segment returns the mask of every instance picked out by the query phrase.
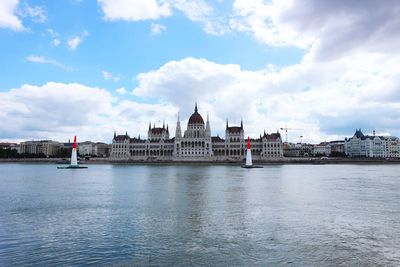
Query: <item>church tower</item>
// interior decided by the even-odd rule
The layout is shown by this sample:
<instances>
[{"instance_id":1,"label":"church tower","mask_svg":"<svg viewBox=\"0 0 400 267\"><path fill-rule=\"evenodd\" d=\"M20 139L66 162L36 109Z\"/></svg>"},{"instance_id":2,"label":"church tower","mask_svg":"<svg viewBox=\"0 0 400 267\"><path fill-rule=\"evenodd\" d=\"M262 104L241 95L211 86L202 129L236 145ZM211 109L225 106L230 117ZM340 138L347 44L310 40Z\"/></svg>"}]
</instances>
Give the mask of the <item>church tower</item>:
<instances>
[{"instance_id":1,"label":"church tower","mask_svg":"<svg viewBox=\"0 0 400 267\"><path fill-rule=\"evenodd\" d=\"M175 135L175 139L180 139L182 136L181 131L180 120L179 111L178 114L177 123Z\"/></svg>"},{"instance_id":2,"label":"church tower","mask_svg":"<svg viewBox=\"0 0 400 267\"><path fill-rule=\"evenodd\" d=\"M211 137L211 132L209 119L209 115L207 112L206 130L206 137Z\"/></svg>"}]
</instances>

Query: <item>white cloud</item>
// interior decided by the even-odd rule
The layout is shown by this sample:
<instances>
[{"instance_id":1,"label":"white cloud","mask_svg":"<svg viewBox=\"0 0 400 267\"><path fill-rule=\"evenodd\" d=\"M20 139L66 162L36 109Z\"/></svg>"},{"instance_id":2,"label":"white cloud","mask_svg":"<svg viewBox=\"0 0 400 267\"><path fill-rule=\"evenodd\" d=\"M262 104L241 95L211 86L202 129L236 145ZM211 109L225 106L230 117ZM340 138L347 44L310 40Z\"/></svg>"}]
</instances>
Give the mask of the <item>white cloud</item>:
<instances>
[{"instance_id":1,"label":"white cloud","mask_svg":"<svg viewBox=\"0 0 400 267\"><path fill-rule=\"evenodd\" d=\"M233 4L233 15L230 21L230 25L232 29L252 34L256 40L274 46L284 46L293 45L305 48L309 47L312 43L314 38L305 34L302 34L294 30L288 25L280 21L280 15L293 4L293 1L287 0L266 2L261 0L254 0L250 1L242 0L235 0Z\"/></svg>"},{"instance_id":2,"label":"white cloud","mask_svg":"<svg viewBox=\"0 0 400 267\"><path fill-rule=\"evenodd\" d=\"M198 101L199 111L205 117L209 111L213 136L218 133L223 136L226 118L238 125L243 117L246 134L257 137L264 129L271 133L284 126L297 129L289 132L289 141L299 141L299 135L305 136L303 141L317 142L350 136L355 128L361 127L366 132L375 131L400 135L400 93L398 89L399 80L400 59L380 54L364 56L359 55L324 63L305 60L299 64L281 68L269 67L259 71L247 71L234 64L222 65L203 59L188 58L178 61L171 61L157 69L137 76L138 87L133 90L133 94L149 104L144 104L115 97L108 90L76 84L48 83L41 86L26 85L0 93L0 119L6 125L11 125L0 130L0 139L38 139L45 138L65 140L76 134L83 139L110 141L114 129L121 133L127 132L133 136L145 136L149 120L160 124L164 120L169 123L172 134L175 127L176 115L180 110L183 128L193 110L194 102ZM47 61L40 57L30 57L32 61L43 63ZM126 88L118 88L116 94L126 94ZM385 68L381 67L380 62L385 62Z\"/></svg>"},{"instance_id":3,"label":"white cloud","mask_svg":"<svg viewBox=\"0 0 400 267\"><path fill-rule=\"evenodd\" d=\"M60 39L56 38L54 39L53 39L51 43L52 43L53 46L59 46L61 43Z\"/></svg>"},{"instance_id":4,"label":"white cloud","mask_svg":"<svg viewBox=\"0 0 400 267\"><path fill-rule=\"evenodd\" d=\"M24 28L22 22L18 17L16 14L17 9L19 1L17 0L4 0L0 1L0 28L8 28L15 31L20 31L24 30Z\"/></svg>"},{"instance_id":5,"label":"white cloud","mask_svg":"<svg viewBox=\"0 0 400 267\"><path fill-rule=\"evenodd\" d=\"M52 38L51 44L54 46L59 46L61 43L61 41L59 37L60 36L58 32L54 31L52 28L48 28L47 31L48 33Z\"/></svg>"},{"instance_id":6,"label":"white cloud","mask_svg":"<svg viewBox=\"0 0 400 267\"><path fill-rule=\"evenodd\" d=\"M118 82L120 79L120 77L111 73L106 71L103 71L101 72L104 79L107 80L112 80L110 81Z\"/></svg>"},{"instance_id":7,"label":"white cloud","mask_svg":"<svg viewBox=\"0 0 400 267\"><path fill-rule=\"evenodd\" d=\"M146 136L148 121L157 122L164 119L168 122L175 122L176 107L166 104L144 104L133 101L118 101L111 93L104 89L95 87L91 87L75 83L68 84L49 82L40 86L26 85L0 93L0 119L4 125L10 126L0 128L0 139L7 140L28 140L49 139L66 141L76 134L81 141L87 140L111 142L114 130L121 134L127 132L133 136Z\"/></svg>"},{"instance_id":8,"label":"white cloud","mask_svg":"<svg viewBox=\"0 0 400 267\"><path fill-rule=\"evenodd\" d=\"M40 6L31 6L25 3L22 8L19 9L18 12L21 17L31 17L34 22L39 23L43 23L47 21L47 16L46 12L44 8Z\"/></svg>"},{"instance_id":9,"label":"white cloud","mask_svg":"<svg viewBox=\"0 0 400 267\"><path fill-rule=\"evenodd\" d=\"M199 0L195 1L191 0L170 0L172 6L176 9L184 13L187 18L192 21L200 23L203 27L204 31L209 34L220 35L226 33L229 29L225 23L222 15L217 16L216 11L213 7L203 0Z\"/></svg>"},{"instance_id":10,"label":"white cloud","mask_svg":"<svg viewBox=\"0 0 400 267\"><path fill-rule=\"evenodd\" d=\"M204 0L166 0L162 1L156 0L150 0L146 1L138 0L97 0L104 14L104 18L111 21L120 20L129 21L156 20L163 17L171 16L174 10L182 12L189 20L200 23L206 33L217 35L222 34L229 30L226 24L225 26L221 15L217 16L215 9Z\"/></svg>"},{"instance_id":11,"label":"white cloud","mask_svg":"<svg viewBox=\"0 0 400 267\"><path fill-rule=\"evenodd\" d=\"M170 16L171 12L170 7L168 4L161 1L153 0L148 0L144 1L140 0L97 0L104 13L104 18L111 21L115 20L138 21L142 20L155 19L162 17Z\"/></svg>"},{"instance_id":12,"label":"white cloud","mask_svg":"<svg viewBox=\"0 0 400 267\"><path fill-rule=\"evenodd\" d=\"M258 0L235 0L233 7L233 15L230 22L232 29L251 34L255 39L266 44L276 46L295 46L303 48L310 52L309 56L317 60L330 60L355 53L363 53L368 52L372 53L381 52L385 53L391 50L396 50L400 43L400 18L397 13L400 8L400 2L395 0L381 1L368 0L364 1L353 0L349 1L291 0L273 0L269 2Z\"/></svg>"},{"instance_id":13,"label":"white cloud","mask_svg":"<svg viewBox=\"0 0 400 267\"><path fill-rule=\"evenodd\" d=\"M88 33L89 32L85 31L79 36L76 36L72 37L67 40L67 43L70 49L74 50L78 49L77 48L83 41L88 35Z\"/></svg>"},{"instance_id":14,"label":"white cloud","mask_svg":"<svg viewBox=\"0 0 400 267\"><path fill-rule=\"evenodd\" d=\"M368 130L376 129L381 132L388 132L399 135L400 95L395 84L400 80L400 76L396 70L400 68L400 60L381 55L367 58L358 56L327 64L305 61L299 64L279 69L269 68L258 71L244 71L237 65L221 65L202 59L187 58L183 60L169 62L157 70L140 74L137 78L139 85L132 93L136 96L151 99L155 96L162 101L180 108L182 116L187 118L191 113L196 99L203 115L209 110L213 131L223 134L226 117L238 123L242 117L245 123L246 132L254 136L264 130L273 131L286 125L297 130L290 132L290 140L297 141L298 136L303 135L306 141L318 142L324 140L330 140L352 134L352 129L358 127ZM379 67L379 62L387 62L387 70Z\"/></svg>"},{"instance_id":15,"label":"white cloud","mask_svg":"<svg viewBox=\"0 0 400 267\"><path fill-rule=\"evenodd\" d=\"M161 34L165 29L166 31L166 26L160 24L152 23L151 26L151 34L153 35L157 35Z\"/></svg>"},{"instance_id":16,"label":"white cloud","mask_svg":"<svg viewBox=\"0 0 400 267\"><path fill-rule=\"evenodd\" d=\"M47 18L46 12L44 8L40 6L31 6L26 3L20 6L20 0L0 0L0 28L6 28L10 29L14 31L23 31L27 29L23 25L21 18L29 17L33 22L42 23L46 22Z\"/></svg>"},{"instance_id":17,"label":"white cloud","mask_svg":"<svg viewBox=\"0 0 400 267\"><path fill-rule=\"evenodd\" d=\"M126 89L123 87L116 89L116 92L119 94L124 95L128 93Z\"/></svg>"},{"instance_id":18,"label":"white cloud","mask_svg":"<svg viewBox=\"0 0 400 267\"><path fill-rule=\"evenodd\" d=\"M28 56L24 59L26 60L33 63L45 64L49 64L63 69L68 71L72 71L73 69L53 59L49 59L42 56L41 56L32 55Z\"/></svg>"}]
</instances>

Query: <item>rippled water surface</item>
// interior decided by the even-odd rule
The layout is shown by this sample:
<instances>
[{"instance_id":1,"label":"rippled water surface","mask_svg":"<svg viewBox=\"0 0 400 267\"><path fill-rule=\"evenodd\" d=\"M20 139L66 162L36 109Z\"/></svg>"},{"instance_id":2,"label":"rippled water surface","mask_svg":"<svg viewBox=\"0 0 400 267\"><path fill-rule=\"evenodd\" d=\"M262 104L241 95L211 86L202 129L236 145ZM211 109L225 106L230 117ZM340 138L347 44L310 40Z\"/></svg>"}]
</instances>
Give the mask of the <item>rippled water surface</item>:
<instances>
[{"instance_id":1,"label":"rippled water surface","mask_svg":"<svg viewBox=\"0 0 400 267\"><path fill-rule=\"evenodd\" d=\"M116 265L120 266L173 265L186 266L190 265L303 266L400 266L400 165L295 165L267 166L262 169L244 169L234 166L199 166L193 165L133 166L90 165L89 169L73 170L58 170L55 165L13 164L0 164L0 266L41 265Z\"/></svg>"}]
</instances>

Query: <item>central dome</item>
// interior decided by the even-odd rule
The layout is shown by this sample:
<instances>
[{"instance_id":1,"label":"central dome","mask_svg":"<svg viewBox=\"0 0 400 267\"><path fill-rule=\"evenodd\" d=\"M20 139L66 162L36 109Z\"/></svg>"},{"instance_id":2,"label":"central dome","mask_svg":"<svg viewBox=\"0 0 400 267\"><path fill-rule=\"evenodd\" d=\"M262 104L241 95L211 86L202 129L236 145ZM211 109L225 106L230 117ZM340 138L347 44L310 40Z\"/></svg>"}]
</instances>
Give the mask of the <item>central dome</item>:
<instances>
[{"instance_id":1,"label":"central dome","mask_svg":"<svg viewBox=\"0 0 400 267\"><path fill-rule=\"evenodd\" d=\"M189 119L188 125L189 124L204 124L204 121L202 117L198 112L197 107L197 102L195 106L195 110L194 112Z\"/></svg>"}]
</instances>

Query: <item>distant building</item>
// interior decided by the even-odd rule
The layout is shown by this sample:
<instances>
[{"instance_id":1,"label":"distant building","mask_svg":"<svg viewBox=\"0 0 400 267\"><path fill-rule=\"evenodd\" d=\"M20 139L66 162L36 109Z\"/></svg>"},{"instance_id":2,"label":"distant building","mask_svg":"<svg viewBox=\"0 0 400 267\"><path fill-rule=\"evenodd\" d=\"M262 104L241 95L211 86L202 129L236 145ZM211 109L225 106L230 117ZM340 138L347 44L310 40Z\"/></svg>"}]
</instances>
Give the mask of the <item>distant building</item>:
<instances>
[{"instance_id":1,"label":"distant building","mask_svg":"<svg viewBox=\"0 0 400 267\"><path fill-rule=\"evenodd\" d=\"M345 154L345 141L341 140L336 140L338 141L331 141L330 144L331 152L331 156L344 156Z\"/></svg>"},{"instance_id":2,"label":"distant building","mask_svg":"<svg viewBox=\"0 0 400 267\"><path fill-rule=\"evenodd\" d=\"M16 149L18 146L19 145L15 143L1 142L0 143L0 148L3 149Z\"/></svg>"},{"instance_id":3,"label":"distant building","mask_svg":"<svg viewBox=\"0 0 400 267\"><path fill-rule=\"evenodd\" d=\"M243 122L238 126L230 126L227 120L225 132L225 140L218 136L211 136L211 128L208 116L205 123L198 111L197 105L195 105L194 113L190 117L188 121L186 130L182 133L179 116L178 117L176 129L174 138L170 138L168 125L163 124L161 127L149 124L148 135L148 139L134 138L130 138L126 132L125 135L114 135L111 148L111 159L118 160L164 160L187 161L240 161L245 159L246 142L244 133ZM267 134L265 133L259 138L252 139L252 146L253 160L257 160L274 159L283 157L283 150L281 137L279 133Z\"/></svg>"},{"instance_id":4,"label":"distant building","mask_svg":"<svg viewBox=\"0 0 400 267\"><path fill-rule=\"evenodd\" d=\"M94 151L94 155L97 157L107 157L111 154L110 153L109 145L105 143L98 142L95 144Z\"/></svg>"},{"instance_id":5,"label":"distant building","mask_svg":"<svg viewBox=\"0 0 400 267\"><path fill-rule=\"evenodd\" d=\"M84 156L104 157L108 157L109 155L109 145L105 143L98 142L84 141L86 142L79 143L78 146L78 151L79 155Z\"/></svg>"},{"instance_id":6,"label":"distant building","mask_svg":"<svg viewBox=\"0 0 400 267\"><path fill-rule=\"evenodd\" d=\"M79 155L86 156L92 156L96 153L94 151L95 149L95 143L90 141L86 141L78 144L78 151Z\"/></svg>"},{"instance_id":7,"label":"distant building","mask_svg":"<svg viewBox=\"0 0 400 267\"><path fill-rule=\"evenodd\" d=\"M284 156L287 157L309 157L314 155L314 145L306 143L301 143L293 144L295 143L290 143L286 145L284 151Z\"/></svg>"},{"instance_id":8,"label":"distant building","mask_svg":"<svg viewBox=\"0 0 400 267\"><path fill-rule=\"evenodd\" d=\"M25 153L30 154L38 155L43 154L47 157L49 157L56 156L62 146L62 144L58 142L49 140L43 140L41 141L31 141L21 142L20 145L20 153L23 154Z\"/></svg>"},{"instance_id":9,"label":"distant building","mask_svg":"<svg viewBox=\"0 0 400 267\"><path fill-rule=\"evenodd\" d=\"M331 152L331 144L328 142L322 142L322 143L315 145L314 144L313 150L313 154L316 156L330 156Z\"/></svg>"},{"instance_id":10,"label":"distant building","mask_svg":"<svg viewBox=\"0 0 400 267\"><path fill-rule=\"evenodd\" d=\"M379 136L371 135L373 136L365 135L362 133L361 129L357 129L353 137L349 138L345 140L345 152L347 156L352 157L374 157L381 158L396 157L400 157L399 152L400 145L399 138L395 137Z\"/></svg>"},{"instance_id":11,"label":"distant building","mask_svg":"<svg viewBox=\"0 0 400 267\"><path fill-rule=\"evenodd\" d=\"M400 156L400 141L398 137L395 137L391 136L389 137L385 137L385 141L386 155L387 158L399 158Z\"/></svg>"},{"instance_id":12,"label":"distant building","mask_svg":"<svg viewBox=\"0 0 400 267\"><path fill-rule=\"evenodd\" d=\"M15 143L1 142L0 145L0 149L2 149L7 150L5 149L16 150L18 154L19 152L20 154L20 144Z\"/></svg>"}]
</instances>

